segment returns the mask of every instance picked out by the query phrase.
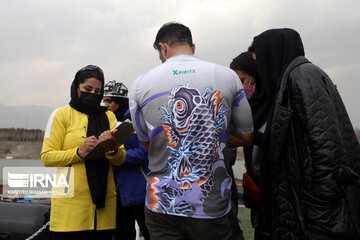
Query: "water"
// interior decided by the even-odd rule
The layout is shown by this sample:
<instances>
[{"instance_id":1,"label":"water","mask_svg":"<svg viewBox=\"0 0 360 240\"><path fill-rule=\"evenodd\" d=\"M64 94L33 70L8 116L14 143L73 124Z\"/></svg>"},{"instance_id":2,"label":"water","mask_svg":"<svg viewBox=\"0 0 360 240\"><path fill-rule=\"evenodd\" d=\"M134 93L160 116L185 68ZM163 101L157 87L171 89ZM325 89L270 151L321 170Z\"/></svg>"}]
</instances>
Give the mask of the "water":
<instances>
[{"instance_id":1,"label":"water","mask_svg":"<svg viewBox=\"0 0 360 240\"><path fill-rule=\"evenodd\" d=\"M26 166L32 167L36 167L43 166L41 160L17 159L0 159L0 184L4 183L3 182L3 167L28 167ZM239 161L238 159L233 167L234 174L235 178L242 179L242 174L246 171L244 165L245 161Z\"/></svg>"},{"instance_id":2,"label":"water","mask_svg":"<svg viewBox=\"0 0 360 240\"><path fill-rule=\"evenodd\" d=\"M20 159L0 159L0 184L4 183L3 182L3 168L6 167L36 167L43 166L41 160Z\"/></svg>"},{"instance_id":3,"label":"water","mask_svg":"<svg viewBox=\"0 0 360 240\"><path fill-rule=\"evenodd\" d=\"M235 163L233 167L233 170L235 178L240 179L242 179L243 173L246 172L245 165L244 167L245 161L241 160L237 160L236 162L235 160Z\"/></svg>"}]
</instances>

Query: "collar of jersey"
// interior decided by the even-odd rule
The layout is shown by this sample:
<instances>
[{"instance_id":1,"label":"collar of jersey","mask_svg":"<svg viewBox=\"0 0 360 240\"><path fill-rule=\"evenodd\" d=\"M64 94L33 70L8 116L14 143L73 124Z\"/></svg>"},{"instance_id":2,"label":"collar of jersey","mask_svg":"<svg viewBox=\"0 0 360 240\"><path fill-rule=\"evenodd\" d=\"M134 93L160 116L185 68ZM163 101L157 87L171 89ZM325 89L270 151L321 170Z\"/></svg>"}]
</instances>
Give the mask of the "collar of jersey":
<instances>
[{"instance_id":1,"label":"collar of jersey","mask_svg":"<svg viewBox=\"0 0 360 240\"><path fill-rule=\"evenodd\" d=\"M182 55L177 55L169 58L165 61L168 62L169 62L181 60L192 60L196 59L193 55L189 55L181 54Z\"/></svg>"}]
</instances>

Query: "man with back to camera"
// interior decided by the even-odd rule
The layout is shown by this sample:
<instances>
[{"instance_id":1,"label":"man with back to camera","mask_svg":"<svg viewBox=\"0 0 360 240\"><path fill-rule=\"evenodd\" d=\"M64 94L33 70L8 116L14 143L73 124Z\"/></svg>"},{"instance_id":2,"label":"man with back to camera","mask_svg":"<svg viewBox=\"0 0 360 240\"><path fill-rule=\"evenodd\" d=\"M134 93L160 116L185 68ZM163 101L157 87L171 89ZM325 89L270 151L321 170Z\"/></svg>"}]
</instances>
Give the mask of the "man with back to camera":
<instances>
[{"instance_id":1,"label":"man with back to camera","mask_svg":"<svg viewBox=\"0 0 360 240\"><path fill-rule=\"evenodd\" d=\"M159 57L163 64L138 77L134 82L130 94L130 107L133 124L139 138L149 151L149 168L151 172L146 176L148 182L145 211L146 223L152 239L162 240L183 239L243 239L236 217L231 210L230 194L231 180L226 170L228 163L228 146L233 147L251 144L253 127L251 113L241 82L235 72L223 66L199 60L193 56L195 49L189 28L179 23L170 22L162 26L158 32L153 46L159 53Z\"/></svg>"}]
</instances>

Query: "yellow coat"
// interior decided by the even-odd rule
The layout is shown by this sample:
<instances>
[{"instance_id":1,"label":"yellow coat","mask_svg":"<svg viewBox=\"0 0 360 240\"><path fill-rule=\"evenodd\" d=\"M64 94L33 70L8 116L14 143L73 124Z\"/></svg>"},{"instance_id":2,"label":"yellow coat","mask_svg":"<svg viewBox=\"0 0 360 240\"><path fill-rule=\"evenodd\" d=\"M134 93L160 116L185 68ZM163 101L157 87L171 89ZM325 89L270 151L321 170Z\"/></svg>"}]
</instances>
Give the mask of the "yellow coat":
<instances>
[{"instance_id":1,"label":"yellow coat","mask_svg":"<svg viewBox=\"0 0 360 240\"><path fill-rule=\"evenodd\" d=\"M41 158L44 166L49 167L65 167L71 165L73 169L74 189L74 198L52 198L51 203L50 226L50 231L61 232L94 230L95 211L96 212L97 230L116 229L116 191L111 164L116 165L121 165L125 160L126 155L124 145L120 146L116 155L112 156L106 155L109 161L109 169L105 208L97 210L95 205L92 200L88 184L84 161L77 155L77 148L83 145L87 131L88 121L88 116L68 106L57 109L52 113L48 121L41 153ZM109 120L110 130L114 129L117 123L115 115L110 111L106 111Z\"/></svg>"}]
</instances>

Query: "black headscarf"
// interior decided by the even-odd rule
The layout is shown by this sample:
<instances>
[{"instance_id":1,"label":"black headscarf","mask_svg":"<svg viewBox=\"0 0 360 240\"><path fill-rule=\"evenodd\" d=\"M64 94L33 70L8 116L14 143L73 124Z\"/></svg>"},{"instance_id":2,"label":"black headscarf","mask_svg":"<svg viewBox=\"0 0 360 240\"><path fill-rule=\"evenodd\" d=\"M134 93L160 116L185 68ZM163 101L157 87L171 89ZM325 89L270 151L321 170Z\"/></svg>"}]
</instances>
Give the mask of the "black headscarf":
<instances>
[{"instance_id":1,"label":"black headscarf","mask_svg":"<svg viewBox=\"0 0 360 240\"><path fill-rule=\"evenodd\" d=\"M117 120L122 122L126 120L127 119L131 120L130 112L128 112L125 116L125 114L129 109L129 99L124 97L111 97L111 98L115 103L119 104L119 106L117 110L114 113L117 119Z\"/></svg>"},{"instance_id":2,"label":"black headscarf","mask_svg":"<svg viewBox=\"0 0 360 240\"><path fill-rule=\"evenodd\" d=\"M106 114L107 108L100 106L104 91L104 76L102 71L99 67L92 65L88 65L77 72L71 86L71 97L70 106L78 111L79 111L88 115L88 120L87 137L94 136L98 138L101 133L109 129L109 121ZM93 202L96 206L96 208L104 208L105 204L107 188L107 179L109 168L109 164L105 155L97 161L85 161L85 165L88 183ZM102 85L98 106L90 109L83 106L79 100L77 92L80 83L82 83L92 77L101 81Z\"/></svg>"},{"instance_id":3,"label":"black headscarf","mask_svg":"<svg viewBox=\"0 0 360 240\"><path fill-rule=\"evenodd\" d=\"M259 219L262 230L271 233L272 229L272 181L274 174L274 161L272 157L270 136L271 122L272 117L277 94L284 72L290 63L298 56L304 56L304 48L299 34L293 29L272 29L264 32L254 38L253 43L251 47L256 55L256 59L260 80L255 82L257 85L261 83L263 90L260 101L263 105L260 120L261 125L266 122L267 126L261 141L262 143L262 154L263 158L260 161L260 176L261 204L260 208L261 216Z\"/></svg>"},{"instance_id":4,"label":"black headscarf","mask_svg":"<svg viewBox=\"0 0 360 240\"><path fill-rule=\"evenodd\" d=\"M270 123L269 120L271 120L273 107L279 86L284 72L292 60L299 56L304 56L304 48L299 34L294 30L285 28L283 29L274 29L268 30L255 37L252 46L256 56L256 61L260 78L256 83L258 88L258 84L261 84L262 91L259 102L263 105L262 110L259 114L260 123L257 123L261 126L266 122Z\"/></svg>"},{"instance_id":5,"label":"black headscarf","mask_svg":"<svg viewBox=\"0 0 360 240\"><path fill-rule=\"evenodd\" d=\"M266 120L263 113L267 111L266 106L261 101L265 93L263 87L261 80L260 82L260 77L257 70L257 65L250 52L243 52L235 58L233 60L231 64L230 63L230 68L234 70L240 70L245 72L254 78L256 83L256 89L255 93L252 98L248 100L251 108L253 117L254 129L256 130L260 129L263 124Z\"/></svg>"}]
</instances>

